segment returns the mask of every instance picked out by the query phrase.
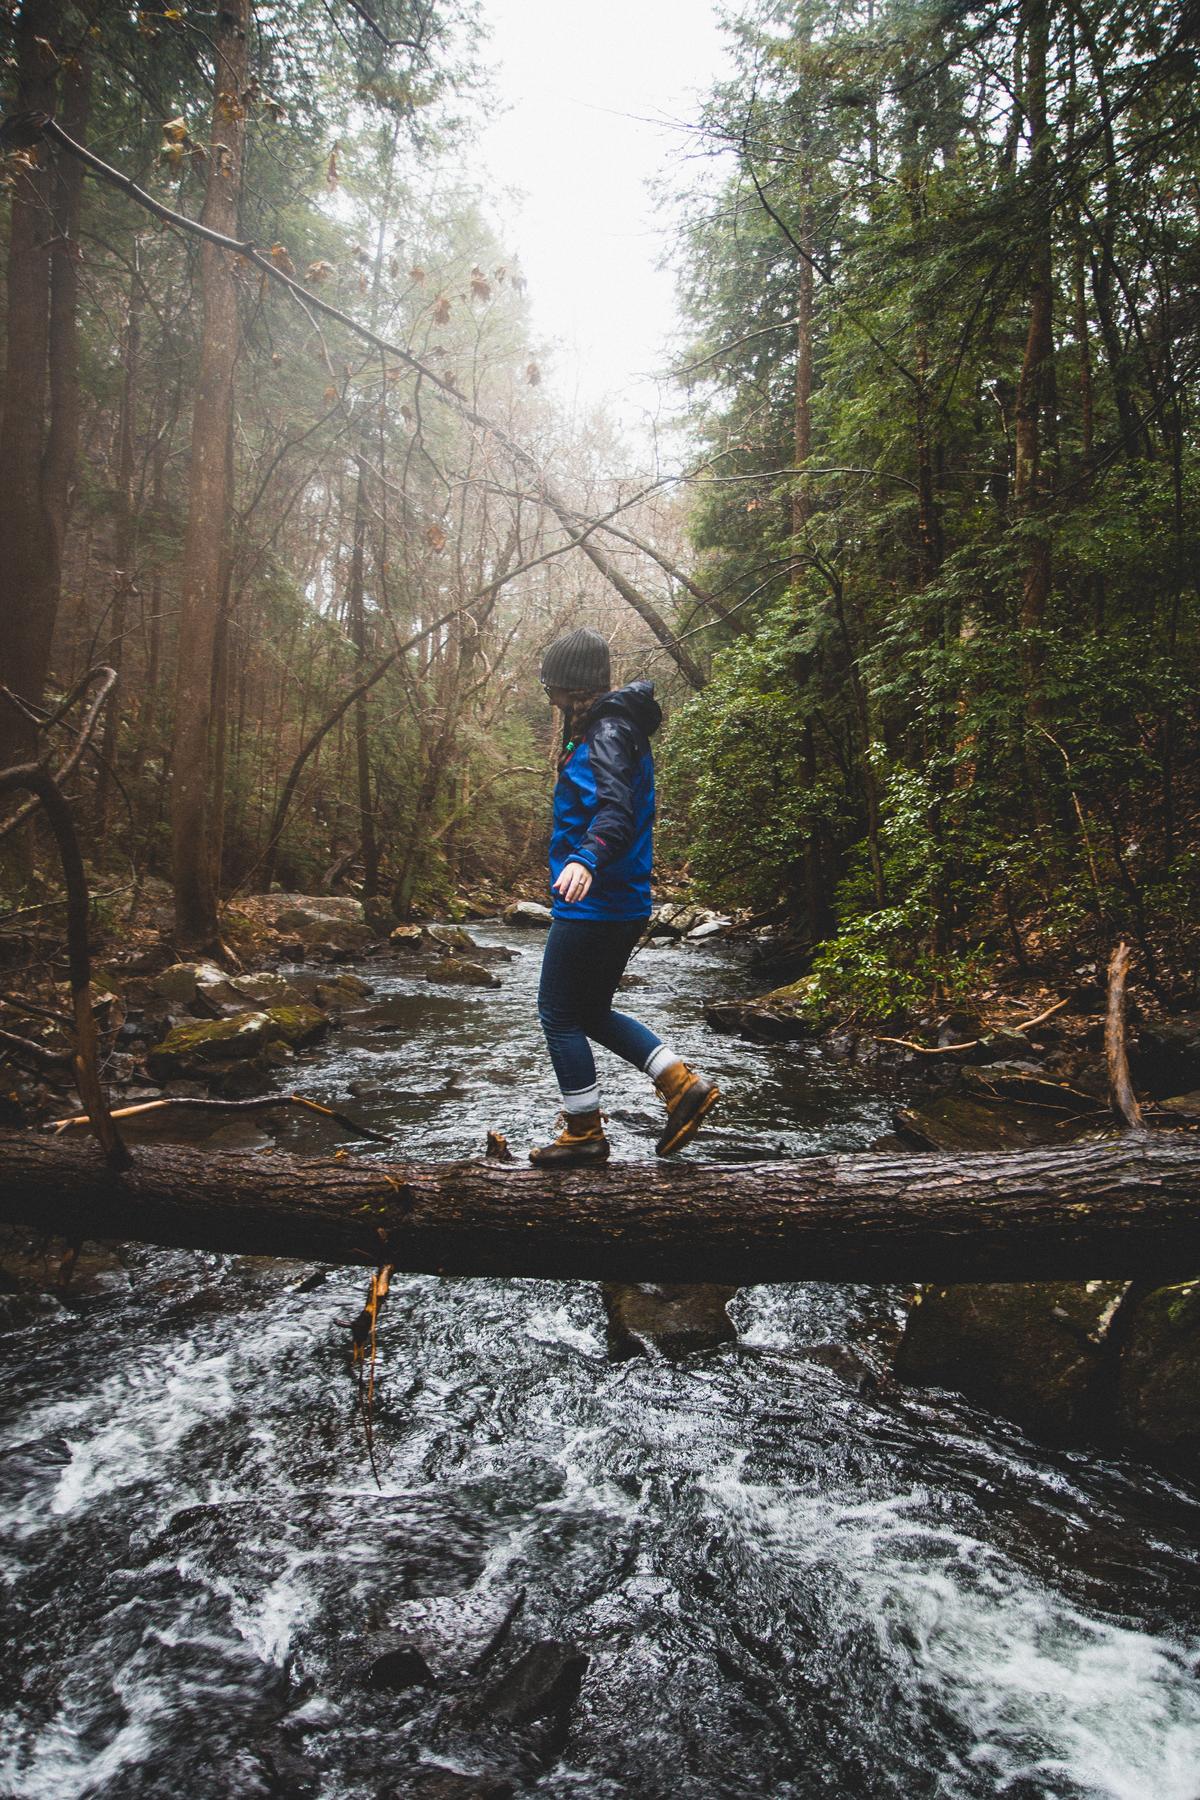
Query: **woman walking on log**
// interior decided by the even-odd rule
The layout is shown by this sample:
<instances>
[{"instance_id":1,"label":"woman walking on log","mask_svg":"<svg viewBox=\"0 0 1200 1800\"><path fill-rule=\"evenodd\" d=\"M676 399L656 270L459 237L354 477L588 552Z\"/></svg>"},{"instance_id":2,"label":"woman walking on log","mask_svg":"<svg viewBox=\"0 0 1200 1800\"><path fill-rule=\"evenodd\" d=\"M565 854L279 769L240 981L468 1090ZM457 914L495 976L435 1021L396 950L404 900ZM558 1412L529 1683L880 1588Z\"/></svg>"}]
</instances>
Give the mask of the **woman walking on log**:
<instances>
[{"instance_id":1,"label":"woman walking on log","mask_svg":"<svg viewBox=\"0 0 1200 1800\"><path fill-rule=\"evenodd\" d=\"M562 1131L554 1142L531 1151L530 1161L542 1167L605 1162L609 1156L591 1042L599 1043L651 1077L668 1114L655 1151L665 1157L688 1143L719 1096L715 1083L698 1074L641 1022L612 1008L612 998L629 959L648 922L651 906L652 833L655 814L654 768L650 740L662 717L650 682L638 681L612 692L608 644L599 633L584 627L554 641L544 656L540 677L549 701L564 717L549 859L553 917L542 966L537 1008L562 1097Z\"/></svg>"}]
</instances>

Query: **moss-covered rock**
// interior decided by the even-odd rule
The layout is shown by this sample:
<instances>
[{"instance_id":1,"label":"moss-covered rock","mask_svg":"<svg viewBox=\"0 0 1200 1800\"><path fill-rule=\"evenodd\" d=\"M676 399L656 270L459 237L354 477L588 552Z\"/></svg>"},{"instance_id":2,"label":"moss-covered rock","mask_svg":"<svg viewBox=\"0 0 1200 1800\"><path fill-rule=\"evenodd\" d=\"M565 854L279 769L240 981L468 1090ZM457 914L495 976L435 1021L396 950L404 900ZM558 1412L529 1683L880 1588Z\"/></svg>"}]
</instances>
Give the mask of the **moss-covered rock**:
<instances>
[{"instance_id":1,"label":"moss-covered rock","mask_svg":"<svg viewBox=\"0 0 1200 1800\"><path fill-rule=\"evenodd\" d=\"M713 1029L738 1035L753 1042L778 1042L814 1035L827 1021L820 1004L815 976L806 976L747 1001L721 1001L708 1003L705 1008L705 1019Z\"/></svg>"},{"instance_id":2,"label":"moss-covered rock","mask_svg":"<svg viewBox=\"0 0 1200 1800\"><path fill-rule=\"evenodd\" d=\"M235 1017L177 1025L149 1054L147 1061L151 1075L163 1082L194 1074L204 1075L214 1065L256 1058L265 1045L278 1039L295 1049L316 1041L328 1028L328 1022L318 1008L299 1002L293 1005L241 1013Z\"/></svg>"},{"instance_id":3,"label":"moss-covered rock","mask_svg":"<svg viewBox=\"0 0 1200 1800\"><path fill-rule=\"evenodd\" d=\"M1117 1420L1122 1432L1138 1446L1195 1474L1200 1468L1200 1278L1149 1291L1136 1304L1123 1350L1117 1386Z\"/></svg>"},{"instance_id":4,"label":"moss-covered rock","mask_svg":"<svg viewBox=\"0 0 1200 1800\"><path fill-rule=\"evenodd\" d=\"M228 978L228 987L243 1001L261 1007L290 1006L303 1003L303 996L281 975L267 971L256 973L234 976Z\"/></svg>"},{"instance_id":5,"label":"moss-covered rock","mask_svg":"<svg viewBox=\"0 0 1200 1800\"><path fill-rule=\"evenodd\" d=\"M964 1284L926 1289L911 1312L896 1357L895 1372L903 1382L949 1387L1016 1420L1037 1434L1064 1443L1110 1434L1114 1354L1108 1333L1129 1283L1095 1281L1087 1283L1024 1283Z\"/></svg>"}]
</instances>

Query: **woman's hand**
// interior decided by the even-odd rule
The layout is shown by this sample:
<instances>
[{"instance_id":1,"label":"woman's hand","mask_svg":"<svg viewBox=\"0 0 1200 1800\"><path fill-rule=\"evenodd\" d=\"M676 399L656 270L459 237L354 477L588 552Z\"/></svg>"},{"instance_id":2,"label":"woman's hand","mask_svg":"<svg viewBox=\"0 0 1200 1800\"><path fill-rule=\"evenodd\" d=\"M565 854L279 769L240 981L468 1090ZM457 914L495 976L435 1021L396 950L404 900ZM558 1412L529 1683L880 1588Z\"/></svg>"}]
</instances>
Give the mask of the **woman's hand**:
<instances>
[{"instance_id":1,"label":"woman's hand","mask_svg":"<svg viewBox=\"0 0 1200 1800\"><path fill-rule=\"evenodd\" d=\"M553 885L554 890L568 903L574 903L583 899L590 889L593 879L592 872L580 862L572 861L565 864Z\"/></svg>"}]
</instances>

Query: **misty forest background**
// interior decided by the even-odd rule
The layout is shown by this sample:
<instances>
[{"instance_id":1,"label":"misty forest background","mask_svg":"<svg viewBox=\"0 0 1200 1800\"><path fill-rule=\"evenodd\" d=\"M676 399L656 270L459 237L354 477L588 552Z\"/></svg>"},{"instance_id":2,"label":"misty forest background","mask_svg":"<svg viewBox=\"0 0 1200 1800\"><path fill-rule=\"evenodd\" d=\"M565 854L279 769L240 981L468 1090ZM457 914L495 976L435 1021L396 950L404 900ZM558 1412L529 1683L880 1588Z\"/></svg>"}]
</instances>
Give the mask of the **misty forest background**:
<instances>
[{"instance_id":1,"label":"misty forest background","mask_svg":"<svg viewBox=\"0 0 1200 1800\"><path fill-rule=\"evenodd\" d=\"M689 338L675 360L687 421L660 469L603 414L569 415L545 380L515 246L498 240L471 135L488 104L487 45L477 9L455 0L228 0L218 9L27 1L6 13L6 359L0 429L1 681L26 704L0 708L0 767L68 751L87 693L56 723L41 723L101 664L119 671L115 702L68 784L91 869L97 927L118 933L156 883L170 881L179 951L218 944L221 906L245 891L350 889L401 918L540 879L553 761L538 659L548 639L584 621L612 636L618 677L652 676L669 715L660 741L660 860L696 898L790 925L810 945L823 996L877 1014L930 996L966 1000L1003 965L1020 977L1055 959L1092 960L1127 933L1160 1000L1195 1005L1200 902L1196 388L1200 362L1200 128L1196 9L1153 0L1015 0L988 6L919 0L753 0L729 10L734 72L697 115L671 176L684 225L672 243ZM1 933L14 948L61 919L51 840L26 828L7 837ZM175 229L40 129L43 114L156 202L259 249L257 264Z\"/></svg>"}]
</instances>

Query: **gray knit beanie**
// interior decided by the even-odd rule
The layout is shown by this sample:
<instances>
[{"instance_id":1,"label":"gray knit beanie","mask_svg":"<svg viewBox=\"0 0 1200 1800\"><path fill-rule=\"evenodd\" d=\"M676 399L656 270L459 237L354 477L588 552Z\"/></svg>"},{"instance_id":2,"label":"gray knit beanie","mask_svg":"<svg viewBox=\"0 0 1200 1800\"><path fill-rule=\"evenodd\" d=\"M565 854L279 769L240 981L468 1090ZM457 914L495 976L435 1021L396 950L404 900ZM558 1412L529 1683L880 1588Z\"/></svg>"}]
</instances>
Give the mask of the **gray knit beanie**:
<instances>
[{"instance_id":1,"label":"gray knit beanie","mask_svg":"<svg viewBox=\"0 0 1200 1800\"><path fill-rule=\"evenodd\" d=\"M592 692L608 689L611 684L609 647L604 637L590 628L582 627L558 639L550 645L544 656L541 669L541 680L544 686L569 690Z\"/></svg>"}]
</instances>

